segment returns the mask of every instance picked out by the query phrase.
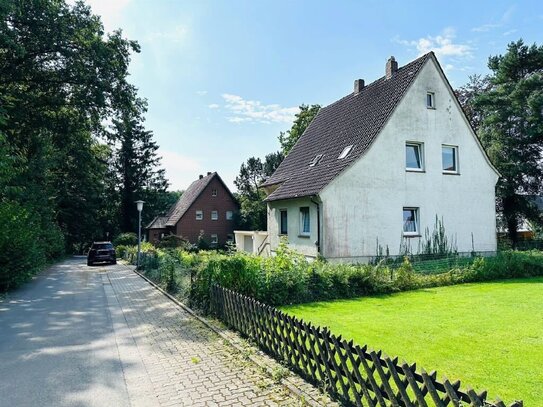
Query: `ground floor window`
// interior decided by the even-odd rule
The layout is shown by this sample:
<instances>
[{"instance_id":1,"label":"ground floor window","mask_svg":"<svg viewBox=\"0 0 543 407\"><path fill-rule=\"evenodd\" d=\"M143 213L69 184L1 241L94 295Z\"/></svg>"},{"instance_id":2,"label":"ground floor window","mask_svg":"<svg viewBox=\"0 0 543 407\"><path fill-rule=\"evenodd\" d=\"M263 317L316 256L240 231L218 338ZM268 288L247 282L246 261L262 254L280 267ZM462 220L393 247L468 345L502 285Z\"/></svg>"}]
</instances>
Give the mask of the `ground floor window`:
<instances>
[{"instance_id":1,"label":"ground floor window","mask_svg":"<svg viewBox=\"0 0 543 407\"><path fill-rule=\"evenodd\" d=\"M283 235L287 235L288 233L288 216L287 211L286 209L282 209L281 211L280 209L280 234Z\"/></svg>"},{"instance_id":2,"label":"ground floor window","mask_svg":"<svg viewBox=\"0 0 543 407\"><path fill-rule=\"evenodd\" d=\"M310 234L310 214L309 207L300 207L300 234L304 236L306 236Z\"/></svg>"},{"instance_id":3,"label":"ground floor window","mask_svg":"<svg viewBox=\"0 0 543 407\"><path fill-rule=\"evenodd\" d=\"M403 208L403 231L404 235L419 235L419 208L412 207L410 208Z\"/></svg>"},{"instance_id":4,"label":"ground floor window","mask_svg":"<svg viewBox=\"0 0 543 407\"><path fill-rule=\"evenodd\" d=\"M212 234L211 237L211 241L209 242L213 245L218 245L218 235L216 234Z\"/></svg>"}]
</instances>

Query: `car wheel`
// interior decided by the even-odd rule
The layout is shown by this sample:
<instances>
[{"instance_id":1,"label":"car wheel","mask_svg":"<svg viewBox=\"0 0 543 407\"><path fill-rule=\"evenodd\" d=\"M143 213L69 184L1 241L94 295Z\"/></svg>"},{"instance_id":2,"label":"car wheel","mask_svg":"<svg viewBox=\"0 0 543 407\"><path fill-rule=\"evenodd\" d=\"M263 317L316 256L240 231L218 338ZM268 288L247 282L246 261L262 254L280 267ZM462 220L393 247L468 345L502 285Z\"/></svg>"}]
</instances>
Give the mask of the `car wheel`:
<instances>
[{"instance_id":1,"label":"car wheel","mask_svg":"<svg viewBox=\"0 0 543 407\"><path fill-rule=\"evenodd\" d=\"M88 261L87 264L87 266L91 266L94 264L92 262Z\"/></svg>"},{"instance_id":2,"label":"car wheel","mask_svg":"<svg viewBox=\"0 0 543 407\"><path fill-rule=\"evenodd\" d=\"M115 261L114 259L112 262L113 265L116 265L117 263L116 259Z\"/></svg>"}]
</instances>

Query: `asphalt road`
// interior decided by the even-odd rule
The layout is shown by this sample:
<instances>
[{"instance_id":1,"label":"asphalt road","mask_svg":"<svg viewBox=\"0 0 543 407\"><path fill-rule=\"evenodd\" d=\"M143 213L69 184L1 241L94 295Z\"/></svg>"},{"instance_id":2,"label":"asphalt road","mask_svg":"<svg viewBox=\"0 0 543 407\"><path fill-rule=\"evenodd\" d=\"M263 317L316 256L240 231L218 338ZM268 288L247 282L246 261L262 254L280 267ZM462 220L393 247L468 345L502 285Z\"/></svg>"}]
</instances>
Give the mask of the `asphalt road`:
<instances>
[{"instance_id":1,"label":"asphalt road","mask_svg":"<svg viewBox=\"0 0 543 407\"><path fill-rule=\"evenodd\" d=\"M51 268L20 289L10 294L0 305L0 406L130 406L129 397L121 360L114 326L115 318L114 314L115 306L108 302L105 267L87 267L84 258L73 258Z\"/></svg>"}]
</instances>

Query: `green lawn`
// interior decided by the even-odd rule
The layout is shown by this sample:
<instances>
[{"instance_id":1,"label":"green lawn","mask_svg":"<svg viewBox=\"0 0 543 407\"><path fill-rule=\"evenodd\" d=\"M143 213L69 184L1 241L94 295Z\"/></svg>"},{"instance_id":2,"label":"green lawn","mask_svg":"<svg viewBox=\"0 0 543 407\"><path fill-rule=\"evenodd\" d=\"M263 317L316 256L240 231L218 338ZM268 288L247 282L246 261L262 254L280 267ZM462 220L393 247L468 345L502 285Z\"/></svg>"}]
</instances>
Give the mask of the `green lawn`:
<instances>
[{"instance_id":1,"label":"green lawn","mask_svg":"<svg viewBox=\"0 0 543 407\"><path fill-rule=\"evenodd\" d=\"M500 397L508 403L516 399L523 399L527 407L543 406L543 278L525 279L442 287L388 295L283 307L284 311L320 326L328 326L333 333L354 339L360 345L366 344L375 349L380 349L391 356L398 356L410 362L414 362L428 370L437 370L439 376L462 380L463 386L469 385L477 390L487 389L491 398Z\"/></svg>"}]
</instances>

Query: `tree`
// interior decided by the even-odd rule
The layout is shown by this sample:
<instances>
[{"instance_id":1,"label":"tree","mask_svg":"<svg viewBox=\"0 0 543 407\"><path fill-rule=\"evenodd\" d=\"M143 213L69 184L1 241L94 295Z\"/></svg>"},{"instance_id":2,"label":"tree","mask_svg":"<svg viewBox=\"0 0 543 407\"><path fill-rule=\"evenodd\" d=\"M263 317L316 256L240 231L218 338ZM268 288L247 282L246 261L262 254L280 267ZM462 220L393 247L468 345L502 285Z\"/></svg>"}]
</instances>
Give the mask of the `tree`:
<instances>
[{"instance_id":1,"label":"tree","mask_svg":"<svg viewBox=\"0 0 543 407\"><path fill-rule=\"evenodd\" d=\"M145 129L143 116L147 109L146 101L137 97L135 88L127 85L121 92L120 103L108 136L110 143L113 147L114 152L112 164L115 172L120 199L120 227L122 232L129 232L137 230L137 224L138 216L135 201L139 199L147 202L146 209L143 214L143 222L147 223L165 209L161 207L156 208L158 196L167 192L168 183L165 178L164 169L160 168L160 159L157 155L158 145L153 139L153 133Z\"/></svg>"},{"instance_id":2,"label":"tree","mask_svg":"<svg viewBox=\"0 0 543 407\"><path fill-rule=\"evenodd\" d=\"M497 207L507 227L510 238L515 245L517 238L517 229L522 218L533 219L540 216L535 207L532 196L543 193L543 47L535 45L527 46L520 40L509 44L505 54L490 57L488 65L492 73L490 77L490 88L474 98L473 107L480 113L479 137L491 160L501 174L497 187Z\"/></svg>"},{"instance_id":3,"label":"tree","mask_svg":"<svg viewBox=\"0 0 543 407\"><path fill-rule=\"evenodd\" d=\"M317 114L321 107L319 104L309 105L302 104L300 107L300 111L295 115L295 119L291 128L291 129L285 132L281 132L279 136L279 140L281 147L281 151L285 157L288 154L298 140L302 135L311 122Z\"/></svg>"},{"instance_id":4,"label":"tree","mask_svg":"<svg viewBox=\"0 0 543 407\"><path fill-rule=\"evenodd\" d=\"M454 91L471 125L475 131L478 131L482 120L481 111L473 105L476 98L489 90L491 85L489 76L483 76L479 74L471 75L470 76L467 84Z\"/></svg>"},{"instance_id":5,"label":"tree","mask_svg":"<svg viewBox=\"0 0 543 407\"><path fill-rule=\"evenodd\" d=\"M2 0L0 4L0 142L0 205L17 209L22 214L18 221L31 220L27 227L32 229L42 257L52 259L64 249L79 251L87 241L114 236L118 232L121 202L117 170L122 167L115 160L119 148L128 151L130 143L137 149L138 163L144 166L135 185L141 186L152 204L154 192L163 193L165 181L154 155L157 147L152 140L152 134L142 127L142 114L132 116L136 130L124 131L124 139L110 140L103 124L124 116L131 106L143 104L127 81L131 53L139 52L138 43L123 38L120 31L105 35L99 16L92 15L90 8L80 1L71 6L63 0ZM0 232L15 238L13 230L5 231L5 222L0 225ZM152 173L148 180L146 170Z\"/></svg>"},{"instance_id":6,"label":"tree","mask_svg":"<svg viewBox=\"0 0 543 407\"><path fill-rule=\"evenodd\" d=\"M266 205L264 201L265 197L265 193L260 187L263 181L274 172L283 160L283 156L282 152L277 152L266 155L264 162L259 158L252 157L240 166L240 173L236 178L234 182L238 190L237 198L240 204L240 218L238 221L239 226L246 229L255 230L266 230L267 218Z\"/></svg>"}]
</instances>

